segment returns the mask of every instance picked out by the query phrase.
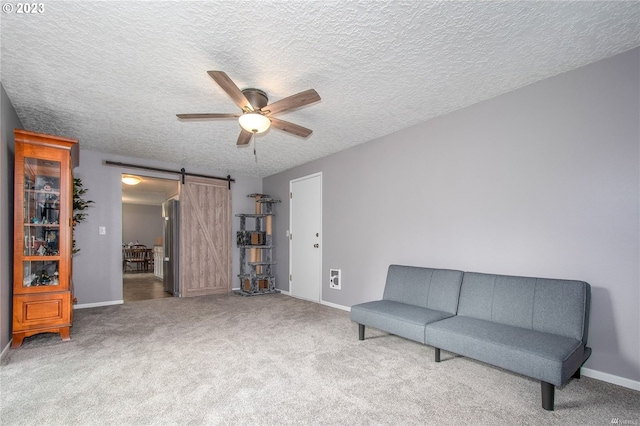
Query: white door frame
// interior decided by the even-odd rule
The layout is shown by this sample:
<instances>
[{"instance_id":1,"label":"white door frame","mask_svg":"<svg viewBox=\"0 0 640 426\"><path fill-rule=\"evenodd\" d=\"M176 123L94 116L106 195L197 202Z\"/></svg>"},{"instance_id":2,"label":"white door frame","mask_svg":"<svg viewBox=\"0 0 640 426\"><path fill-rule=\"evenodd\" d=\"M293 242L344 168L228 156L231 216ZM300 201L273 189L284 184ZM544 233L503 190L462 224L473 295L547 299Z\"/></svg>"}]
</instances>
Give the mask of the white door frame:
<instances>
[{"instance_id":1,"label":"white door frame","mask_svg":"<svg viewBox=\"0 0 640 426\"><path fill-rule=\"evenodd\" d=\"M289 193L291 198L292 188L294 183L313 178L319 178L320 191L319 216L319 244L320 248L319 253L319 274L318 278L319 292L319 298L318 303L322 304L323 300L322 293L322 274L323 262L322 258L323 246L322 214L323 206L322 202L323 198L322 185L323 181L322 176L322 172L318 172L313 174L290 180L290 186ZM289 278L292 274L292 267L293 263L292 248L293 242L290 233L289 238ZM293 215L293 203L289 202L289 230L292 231ZM293 284L292 280L289 280L289 294L293 296L293 292L292 290Z\"/></svg>"}]
</instances>

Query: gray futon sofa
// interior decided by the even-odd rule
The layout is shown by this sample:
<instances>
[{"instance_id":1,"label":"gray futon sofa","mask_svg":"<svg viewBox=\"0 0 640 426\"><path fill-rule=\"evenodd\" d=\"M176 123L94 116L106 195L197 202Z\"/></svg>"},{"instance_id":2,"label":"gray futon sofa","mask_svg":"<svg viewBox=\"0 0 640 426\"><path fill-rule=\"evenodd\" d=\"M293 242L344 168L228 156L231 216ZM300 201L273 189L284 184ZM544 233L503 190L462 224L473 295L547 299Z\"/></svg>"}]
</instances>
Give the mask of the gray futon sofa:
<instances>
[{"instance_id":1,"label":"gray futon sofa","mask_svg":"<svg viewBox=\"0 0 640 426\"><path fill-rule=\"evenodd\" d=\"M435 361L439 362L441 349L481 361L541 381L542 408L553 411L555 386L561 386L571 377L580 378L580 368L591 354L591 349L586 347L590 301L590 285L584 282L577 281L509 276L395 265L390 265L382 300L354 305L351 309L351 319L359 324L359 339L364 341L365 325L435 347Z\"/></svg>"}]
</instances>

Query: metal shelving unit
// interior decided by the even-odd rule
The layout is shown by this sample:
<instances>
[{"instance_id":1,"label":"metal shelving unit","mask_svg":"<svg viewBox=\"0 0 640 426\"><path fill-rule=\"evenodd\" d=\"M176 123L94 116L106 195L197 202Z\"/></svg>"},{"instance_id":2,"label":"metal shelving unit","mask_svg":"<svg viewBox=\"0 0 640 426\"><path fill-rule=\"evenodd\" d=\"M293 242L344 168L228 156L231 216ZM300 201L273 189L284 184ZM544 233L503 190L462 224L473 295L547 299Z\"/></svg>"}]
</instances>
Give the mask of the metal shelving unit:
<instances>
[{"instance_id":1,"label":"metal shelving unit","mask_svg":"<svg viewBox=\"0 0 640 426\"><path fill-rule=\"evenodd\" d=\"M265 194L254 193L247 196L256 200L256 213L236 214L240 219L240 229L237 233L237 245L240 252L240 271L238 275L240 282L240 289L233 292L245 296L280 293L275 287L275 277L273 273L273 269L272 242L273 204L281 202ZM253 223L253 229L247 229L247 220Z\"/></svg>"}]
</instances>

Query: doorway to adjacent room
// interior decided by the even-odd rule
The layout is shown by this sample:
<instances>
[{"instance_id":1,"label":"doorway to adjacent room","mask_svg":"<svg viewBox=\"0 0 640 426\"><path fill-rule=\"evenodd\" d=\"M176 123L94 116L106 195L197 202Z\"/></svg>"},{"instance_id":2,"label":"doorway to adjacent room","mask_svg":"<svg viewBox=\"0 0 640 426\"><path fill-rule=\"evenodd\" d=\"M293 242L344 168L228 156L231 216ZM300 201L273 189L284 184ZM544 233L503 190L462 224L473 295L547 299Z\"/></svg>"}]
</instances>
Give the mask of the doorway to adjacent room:
<instances>
[{"instance_id":1,"label":"doorway to adjacent room","mask_svg":"<svg viewBox=\"0 0 640 426\"><path fill-rule=\"evenodd\" d=\"M163 283L163 261L164 223L162 205L167 199L178 196L179 188L179 181L137 175L123 174L122 193L122 275L123 297L124 303L157 298L172 297L172 294L165 291Z\"/></svg>"}]
</instances>

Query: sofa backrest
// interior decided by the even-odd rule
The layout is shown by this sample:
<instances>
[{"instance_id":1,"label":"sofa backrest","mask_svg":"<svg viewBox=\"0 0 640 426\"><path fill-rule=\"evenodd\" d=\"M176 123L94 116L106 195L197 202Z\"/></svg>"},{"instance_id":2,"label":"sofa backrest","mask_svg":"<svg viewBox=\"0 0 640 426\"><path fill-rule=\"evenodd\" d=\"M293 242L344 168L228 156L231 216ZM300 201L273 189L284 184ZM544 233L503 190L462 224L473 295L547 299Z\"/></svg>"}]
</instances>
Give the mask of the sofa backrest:
<instances>
[{"instance_id":1,"label":"sofa backrest","mask_svg":"<svg viewBox=\"0 0 640 426\"><path fill-rule=\"evenodd\" d=\"M588 321L590 305L590 286L586 282L567 280L522 277L464 272L457 315L470 317L578 339L586 343L588 328Z\"/></svg>"},{"instance_id":2,"label":"sofa backrest","mask_svg":"<svg viewBox=\"0 0 640 426\"><path fill-rule=\"evenodd\" d=\"M389 265L383 299L404 303L449 313L456 315L463 273L462 271L398 265Z\"/></svg>"}]
</instances>

